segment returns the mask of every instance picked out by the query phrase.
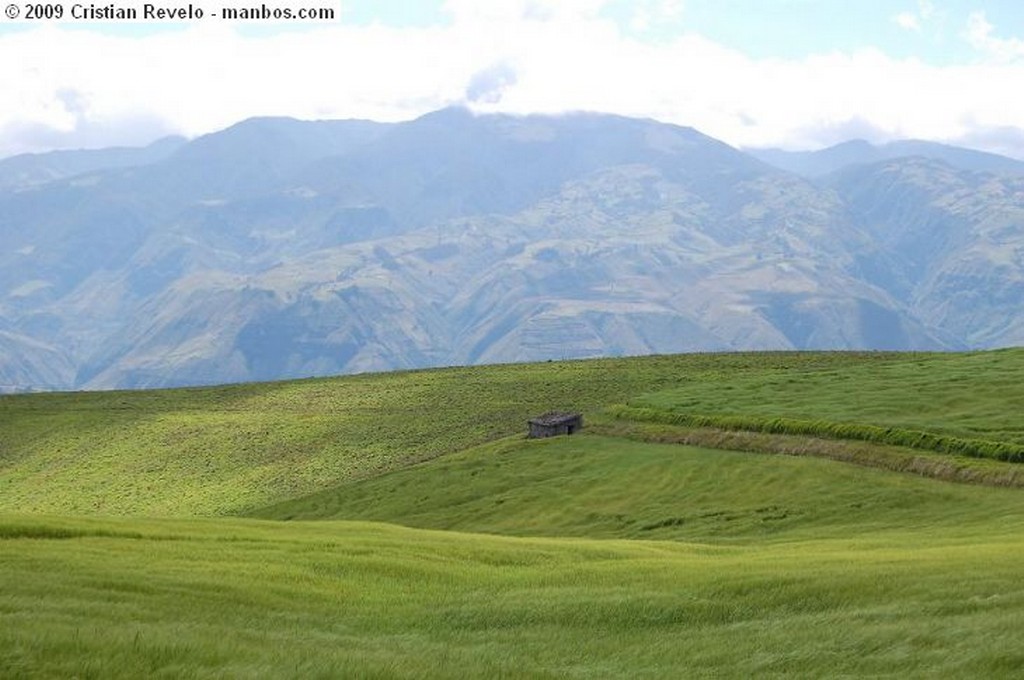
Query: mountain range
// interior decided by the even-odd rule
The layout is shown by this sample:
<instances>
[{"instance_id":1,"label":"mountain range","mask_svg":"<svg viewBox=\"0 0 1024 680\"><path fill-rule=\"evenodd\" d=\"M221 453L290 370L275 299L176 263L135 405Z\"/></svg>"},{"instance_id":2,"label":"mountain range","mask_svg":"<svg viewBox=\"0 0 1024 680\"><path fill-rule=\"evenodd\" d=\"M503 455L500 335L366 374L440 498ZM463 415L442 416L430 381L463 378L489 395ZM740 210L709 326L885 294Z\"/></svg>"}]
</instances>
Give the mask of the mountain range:
<instances>
[{"instance_id":1,"label":"mountain range","mask_svg":"<svg viewBox=\"0 0 1024 680\"><path fill-rule=\"evenodd\" d=\"M690 128L602 114L543 116L478 115L452 107L403 123L256 118L193 140L167 138L148 147L24 155L0 161L0 390L132 388L208 384L431 366L693 351L761 349L965 349L1024 343L1024 162L923 141L876 146L856 141L814 153L736 149Z\"/></svg>"}]
</instances>

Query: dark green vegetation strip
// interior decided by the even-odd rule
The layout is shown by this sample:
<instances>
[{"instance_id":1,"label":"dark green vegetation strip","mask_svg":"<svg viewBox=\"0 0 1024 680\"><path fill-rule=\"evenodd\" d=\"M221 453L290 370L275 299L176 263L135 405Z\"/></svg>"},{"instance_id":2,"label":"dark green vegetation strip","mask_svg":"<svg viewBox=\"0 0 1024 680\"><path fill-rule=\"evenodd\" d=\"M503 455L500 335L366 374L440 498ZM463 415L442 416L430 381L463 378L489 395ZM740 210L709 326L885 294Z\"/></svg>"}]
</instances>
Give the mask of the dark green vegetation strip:
<instances>
[{"instance_id":1,"label":"dark green vegetation strip","mask_svg":"<svg viewBox=\"0 0 1024 680\"><path fill-rule=\"evenodd\" d=\"M1015 462L1024 461L1024 396L1024 353L1020 349L963 354L920 355L893 362L859 362L840 368L831 367L777 371L766 366L766 371L719 375L713 380L690 380L670 389L627 400L629 405L610 408L609 412L626 419L700 427L869 441L942 453Z\"/></svg>"},{"instance_id":2,"label":"dark green vegetation strip","mask_svg":"<svg viewBox=\"0 0 1024 680\"><path fill-rule=\"evenodd\" d=\"M1004 487L1024 487L1024 466L989 459L958 456L870 442L710 428L700 428L604 417L588 426L588 432L652 443L668 443L705 447L723 450L822 458L896 472L908 473L946 481Z\"/></svg>"},{"instance_id":3,"label":"dark green vegetation strip","mask_svg":"<svg viewBox=\"0 0 1024 680\"><path fill-rule=\"evenodd\" d=\"M777 417L700 415L662 411L655 409L618 405L605 410L614 417L630 420L661 423L691 427L705 427L793 435L800 435L869 441L942 453L1017 462L1024 461L1024 446L1012 443L967 439L894 427L883 427L853 423L838 423L819 420L801 420Z\"/></svg>"}]
</instances>

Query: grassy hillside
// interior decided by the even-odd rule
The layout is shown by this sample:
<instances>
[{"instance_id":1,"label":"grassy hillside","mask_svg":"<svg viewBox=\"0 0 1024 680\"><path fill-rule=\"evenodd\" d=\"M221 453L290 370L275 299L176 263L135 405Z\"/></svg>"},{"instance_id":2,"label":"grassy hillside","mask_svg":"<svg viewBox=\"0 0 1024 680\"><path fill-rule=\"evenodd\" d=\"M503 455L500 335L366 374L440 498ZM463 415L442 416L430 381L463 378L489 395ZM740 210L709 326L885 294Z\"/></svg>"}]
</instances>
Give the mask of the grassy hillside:
<instances>
[{"instance_id":1,"label":"grassy hillside","mask_svg":"<svg viewBox=\"0 0 1024 680\"><path fill-rule=\"evenodd\" d=\"M691 355L448 369L184 390L19 395L0 398L0 511L106 515L203 516L239 513L503 437L523 432L527 417L552 408L575 408L591 414L605 405L693 381L706 382L724 374L773 375L776 371L838 369L863 362L884 363L904 360L897 354L775 354Z\"/></svg>"},{"instance_id":2,"label":"grassy hillside","mask_svg":"<svg viewBox=\"0 0 1024 680\"><path fill-rule=\"evenodd\" d=\"M896 361L860 361L843 366L767 372L727 373L710 380L683 382L669 389L630 400L637 405L706 414L751 415L817 419L909 428L960 436L1024 443L1024 420L1018 415L1024 411L1024 350L1014 349L987 352L915 355Z\"/></svg>"},{"instance_id":3,"label":"grassy hillside","mask_svg":"<svg viewBox=\"0 0 1024 680\"><path fill-rule=\"evenodd\" d=\"M1024 600L1020 561L1024 543L1020 513L974 526L970 537L947 519L933 526L895 526L847 539L808 540L716 547L684 543L507 538L348 523L265 523L235 520L179 521L94 521L0 516L0 677L176 677L762 677L767 676L1014 677L1024 663L1018 635Z\"/></svg>"},{"instance_id":4,"label":"grassy hillside","mask_svg":"<svg viewBox=\"0 0 1024 680\"><path fill-rule=\"evenodd\" d=\"M1013 412L1024 399L1024 351L952 355L751 354L678 356L428 371L189 390L16 396L0 401L0 678L27 677L762 677L768 676L1015 677L1024 663L1017 631L1024 616L1024 506L1021 489L957 484L822 460L653 443L641 439L754 441L765 450L784 451L797 440L820 452L813 438L703 430L621 419L630 410L757 419L785 418L903 428L1007 444L1024 443ZM579 436L540 441L522 438L526 417L553 407L582 409L591 425ZM866 456L957 461L953 456L871 443L828 442ZM977 470L1020 470L1020 464L979 459ZM293 521L195 517L233 513Z\"/></svg>"},{"instance_id":5,"label":"grassy hillside","mask_svg":"<svg viewBox=\"0 0 1024 680\"><path fill-rule=\"evenodd\" d=\"M616 412L610 405L630 403L629 413L652 412L671 418L697 416L756 425L782 417L813 425L810 434L849 423L886 428L900 427L996 445L1024 448L1024 421L1015 417L1024 408L1024 350L966 354L794 353L691 355L447 369L185 390L24 395L0 397L0 511L103 515L202 516L252 513L264 507L522 433L527 417L552 408L581 409L592 424Z\"/></svg>"},{"instance_id":6,"label":"grassy hillside","mask_svg":"<svg viewBox=\"0 0 1024 680\"><path fill-rule=\"evenodd\" d=\"M944 482L822 460L760 455L665 444L649 444L608 437L584 435L541 440L513 439L475 449L260 510L256 516L273 519L354 519L393 522L413 527L520 535L732 542L848 538L896 527L905 529L943 526L945 531L969 536L1008 512L1017 522L1024 498L1020 489L997 489Z\"/></svg>"},{"instance_id":7,"label":"grassy hillside","mask_svg":"<svg viewBox=\"0 0 1024 680\"><path fill-rule=\"evenodd\" d=\"M1024 371L1024 353L1017 349L966 354L924 355L897 362L866 362L821 370L792 370L770 373L734 373L709 381L687 381L669 389L633 399L632 405L688 415L728 417L756 426L758 420L783 419L796 423L816 421L825 434L829 424L855 424L922 432L963 440L1002 443L1010 450L1024 450Z\"/></svg>"}]
</instances>

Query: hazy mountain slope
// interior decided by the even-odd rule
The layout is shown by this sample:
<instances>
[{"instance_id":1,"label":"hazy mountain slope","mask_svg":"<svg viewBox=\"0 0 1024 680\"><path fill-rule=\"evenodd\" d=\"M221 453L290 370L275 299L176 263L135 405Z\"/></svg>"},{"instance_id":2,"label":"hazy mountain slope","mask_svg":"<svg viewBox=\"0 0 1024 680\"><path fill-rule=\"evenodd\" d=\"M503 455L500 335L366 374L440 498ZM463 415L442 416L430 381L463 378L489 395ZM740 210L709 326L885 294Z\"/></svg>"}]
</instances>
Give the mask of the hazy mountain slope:
<instances>
[{"instance_id":1,"label":"hazy mountain slope","mask_svg":"<svg viewBox=\"0 0 1024 680\"><path fill-rule=\"evenodd\" d=\"M384 135L391 125L362 120L300 121L288 118L253 118L241 122L222 131L197 138L147 174L147 183L163 183L162 191L180 194L183 198L196 199L208 202L263 195L280 189L283 182L307 165L320 159L349 152Z\"/></svg>"},{"instance_id":2,"label":"hazy mountain slope","mask_svg":"<svg viewBox=\"0 0 1024 680\"><path fill-rule=\"evenodd\" d=\"M942 161L962 170L1024 176L1024 162L999 155L932 142L917 140L904 140L875 145L863 140L854 140L816 151L787 151L780 149L747 149L750 154L771 165L808 178L816 178L856 165L862 165L900 158L916 156Z\"/></svg>"},{"instance_id":3,"label":"hazy mountain slope","mask_svg":"<svg viewBox=\"0 0 1024 680\"><path fill-rule=\"evenodd\" d=\"M481 116L449 108L405 124L257 118L190 142L158 163L94 172L0 194L0 330L58 352L67 387L103 388L194 384L439 365L717 349L944 349L1015 342L1019 336L1011 320L1020 263L1012 259L989 271L1005 250L992 244L1016 223L1015 180L961 171L934 161L893 161L920 177L892 179L876 165L854 166L815 185L692 130L651 121L593 114L554 116ZM24 387L53 384L33 360L18 373ZM957 255L972 251L980 264L968 274Z\"/></svg>"},{"instance_id":4,"label":"hazy mountain slope","mask_svg":"<svg viewBox=\"0 0 1024 680\"><path fill-rule=\"evenodd\" d=\"M769 173L753 181L736 183L734 191L697 194L648 166L625 165L567 183L559 193L518 214L452 220L389 238L316 250L253 275L199 273L181 279L137 310L122 336L126 353L98 357L94 363L108 370L79 376L89 387L140 386L300 376L438 365L739 348L915 348L948 346L922 326L888 293L857 278L860 256L873 248L868 238L847 222L837 197L791 177Z\"/></svg>"},{"instance_id":5,"label":"hazy mountain slope","mask_svg":"<svg viewBox=\"0 0 1024 680\"><path fill-rule=\"evenodd\" d=\"M253 249L245 239L258 238L258 222L284 222L290 230L299 226L291 208L303 202L278 190L283 176L318 158L350 149L380 134L388 126L364 121L301 122L289 119L254 119L190 142L159 163L96 172L44 184L25 190L0 192L0 288L23 285L32 276L48 283L59 296L98 270L119 268L140 249L149 235L164 239L169 232L189 238L196 231L229 259L248 256ZM251 201L224 208L226 202L251 197Z\"/></svg>"},{"instance_id":6,"label":"hazy mountain slope","mask_svg":"<svg viewBox=\"0 0 1024 680\"><path fill-rule=\"evenodd\" d=\"M61 349L24 335L0 330L0 393L14 392L23 390L28 386L38 389L61 389L74 383L75 369L66 352Z\"/></svg>"},{"instance_id":7,"label":"hazy mountain slope","mask_svg":"<svg viewBox=\"0 0 1024 680\"><path fill-rule=\"evenodd\" d=\"M41 184L76 175L102 170L145 165L161 161L186 144L186 138L171 135L144 147L120 147L90 150L66 150L37 154L21 154L0 160L0 190L23 188Z\"/></svg>"},{"instance_id":8,"label":"hazy mountain slope","mask_svg":"<svg viewBox=\"0 0 1024 680\"><path fill-rule=\"evenodd\" d=\"M938 161L912 158L847 170L830 178L830 184L840 192L858 216L860 224L881 246L898 258L906 281L888 286L893 294L914 308L924 323L943 329L973 347L1003 346L1024 343L1024 183L1024 179L958 170Z\"/></svg>"},{"instance_id":9,"label":"hazy mountain slope","mask_svg":"<svg viewBox=\"0 0 1024 680\"><path fill-rule=\"evenodd\" d=\"M629 164L644 164L670 174L674 179L702 183L727 192L729 181L765 172L763 164L693 129L609 115L575 114L560 116L477 116L464 109L450 107L402 125L352 153L323 160L299 175L297 183L323 193L338 196L352 195L360 201L384 205L399 223L412 227L458 216L517 212L558 191L564 183L605 168Z\"/></svg>"},{"instance_id":10,"label":"hazy mountain slope","mask_svg":"<svg viewBox=\"0 0 1024 680\"><path fill-rule=\"evenodd\" d=\"M362 121L336 121L305 123L288 119L255 119L194 141L156 163L93 172L17 190L0 191L0 294L6 327L49 344L64 347L76 370L71 373L95 373L93 356L123 353L117 341L120 332L151 296L190 272L256 271L268 264L258 256L292 239L309 248L309 243L291 236L302 229L303 196L270 190L291 170L329 154L345 151L374 138L389 126ZM270 258L281 258L282 252L271 252Z\"/></svg>"}]
</instances>

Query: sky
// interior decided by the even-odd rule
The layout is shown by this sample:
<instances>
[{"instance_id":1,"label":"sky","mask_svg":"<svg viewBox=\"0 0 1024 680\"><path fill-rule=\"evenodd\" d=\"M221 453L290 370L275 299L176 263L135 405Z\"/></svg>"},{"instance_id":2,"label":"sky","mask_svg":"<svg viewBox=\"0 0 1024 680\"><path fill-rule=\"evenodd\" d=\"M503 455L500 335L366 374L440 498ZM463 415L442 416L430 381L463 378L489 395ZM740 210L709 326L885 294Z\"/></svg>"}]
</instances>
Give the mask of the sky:
<instances>
[{"instance_id":1,"label":"sky","mask_svg":"<svg viewBox=\"0 0 1024 680\"><path fill-rule=\"evenodd\" d=\"M816 149L858 137L877 143L906 138L933 140L1024 157L1024 4L1017 0L449 0L271 0L281 6L329 5L338 9L336 20L315 22L232 22L208 19L182 22L25 22L0 19L0 156L57 149L144 144L166 134L203 135L252 116L284 115L304 119L366 118L383 121L407 120L443 107L461 104L479 112L550 113L586 110L649 118L692 127L735 146ZM221 0L193 0L193 5L215 12ZM237 6L260 5L260 1L233 0ZM112 0L93 0L91 4L106 8ZM162 5L187 4L185 0L163 0ZM118 7L135 0L113 0Z\"/></svg>"}]
</instances>

